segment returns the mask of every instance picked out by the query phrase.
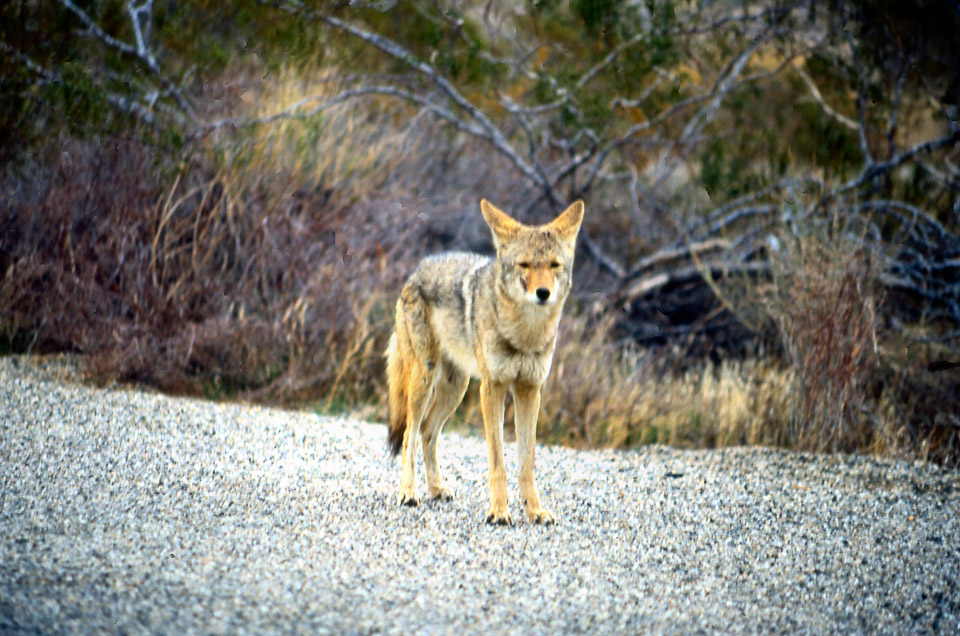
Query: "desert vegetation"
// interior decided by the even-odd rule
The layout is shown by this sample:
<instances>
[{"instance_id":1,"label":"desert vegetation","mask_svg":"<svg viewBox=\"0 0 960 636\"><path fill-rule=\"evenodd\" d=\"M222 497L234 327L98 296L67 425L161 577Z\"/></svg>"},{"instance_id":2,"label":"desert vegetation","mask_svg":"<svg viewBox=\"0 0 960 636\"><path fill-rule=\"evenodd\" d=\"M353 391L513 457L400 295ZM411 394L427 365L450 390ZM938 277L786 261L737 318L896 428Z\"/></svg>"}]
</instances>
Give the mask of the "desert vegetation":
<instances>
[{"instance_id":1,"label":"desert vegetation","mask_svg":"<svg viewBox=\"0 0 960 636\"><path fill-rule=\"evenodd\" d=\"M543 222L576 197L587 201L576 279L541 414L542 439L581 446L762 444L831 452L864 452L960 464L960 40L960 14L953 3L834 0L719 2L598 0L353 2L194 2L62 0L49 3L9 3L0 8L0 346L4 351L75 352L96 381L136 381L174 392L383 415L383 355L398 287L422 255L448 249L491 250L477 207L483 195L530 223ZM476 400L469 397L456 417L463 426L479 421Z\"/></svg>"}]
</instances>

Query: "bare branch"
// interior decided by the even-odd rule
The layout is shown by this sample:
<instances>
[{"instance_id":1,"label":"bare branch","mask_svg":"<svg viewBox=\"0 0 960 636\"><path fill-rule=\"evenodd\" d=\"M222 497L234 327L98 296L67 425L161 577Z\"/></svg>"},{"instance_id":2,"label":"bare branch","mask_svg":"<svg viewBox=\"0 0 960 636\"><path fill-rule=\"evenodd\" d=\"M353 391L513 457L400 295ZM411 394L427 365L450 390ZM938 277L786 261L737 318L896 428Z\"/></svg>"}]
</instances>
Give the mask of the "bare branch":
<instances>
[{"instance_id":1,"label":"bare branch","mask_svg":"<svg viewBox=\"0 0 960 636\"><path fill-rule=\"evenodd\" d=\"M783 179L771 185L730 201L716 208L703 216L703 218L688 229L685 235L692 236L697 236L704 226L715 224L720 219L735 209L744 207L748 204L771 195L782 190L792 189L801 186L814 185L822 189L823 185L820 180L812 177L802 178L791 178ZM674 245L679 246L680 242Z\"/></svg>"},{"instance_id":2,"label":"bare branch","mask_svg":"<svg viewBox=\"0 0 960 636\"><path fill-rule=\"evenodd\" d=\"M134 32L136 43L137 56L146 61L152 70L157 70L159 67L153 54L147 46L147 41L149 38L149 34L152 29L152 4L153 0L144 0L143 4L136 6L133 1L127 2L126 9L130 17ZM141 16L146 15L143 26L141 24Z\"/></svg>"},{"instance_id":3,"label":"bare branch","mask_svg":"<svg viewBox=\"0 0 960 636\"><path fill-rule=\"evenodd\" d=\"M158 125L152 103L144 103L125 95L109 92L103 95L106 100L111 106L124 113L133 115L145 123L152 126ZM32 72L44 79L39 85L54 84L63 84L63 77L58 73L44 67L33 60L28 56L12 48L4 42L0 41L0 47L13 56ZM179 113L165 111L180 123L185 122Z\"/></svg>"},{"instance_id":4,"label":"bare branch","mask_svg":"<svg viewBox=\"0 0 960 636\"><path fill-rule=\"evenodd\" d=\"M795 11L809 6L812 0L802 0L789 6L771 6L751 13L745 6L742 14L737 15L732 13L721 15L705 25L690 27L686 26L673 28L667 32L671 35L698 35L715 31L732 24L742 26L761 21L778 20ZM685 24L689 21L680 20L679 24Z\"/></svg>"},{"instance_id":5,"label":"bare branch","mask_svg":"<svg viewBox=\"0 0 960 636\"><path fill-rule=\"evenodd\" d=\"M139 53L136 47L116 39L103 31L101 27L85 12L70 0L59 0L62 4L85 24L89 33L108 46L128 55L135 57L139 57Z\"/></svg>"},{"instance_id":6,"label":"bare branch","mask_svg":"<svg viewBox=\"0 0 960 636\"><path fill-rule=\"evenodd\" d=\"M918 144L884 162L870 162L863 170L859 176L849 181L838 190L839 195L860 187L879 176L887 173L920 155L925 155L945 147L960 143L960 128L951 134Z\"/></svg>"},{"instance_id":7,"label":"bare branch","mask_svg":"<svg viewBox=\"0 0 960 636\"><path fill-rule=\"evenodd\" d=\"M854 67L858 78L857 95L858 128L861 151L865 161L869 168L874 162L869 146L868 139L867 108L866 109L867 98L866 93L867 89L863 66L859 59L857 43L854 41L853 34L845 30L844 33L849 45Z\"/></svg>"},{"instance_id":8,"label":"bare branch","mask_svg":"<svg viewBox=\"0 0 960 636\"><path fill-rule=\"evenodd\" d=\"M731 243L724 239L714 239L702 242L686 245L682 247L662 250L644 258L635 265L627 274L627 278L633 278L652 268L662 266L677 260L689 258L693 255L699 256L712 251L725 250L731 248Z\"/></svg>"},{"instance_id":9,"label":"bare branch","mask_svg":"<svg viewBox=\"0 0 960 636\"><path fill-rule=\"evenodd\" d=\"M853 208L859 211L876 211L894 215L900 220L912 225L921 222L934 229L940 237L953 236L941 223L918 207L902 201L883 199L875 199L861 203ZM896 211L903 211L910 215L909 219Z\"/></svg>"},{"instance_id":10,"label":"bare branch","mask_svg":"<svg viewBox=\"0 0 960 636\"><path fill-rule=\"evenodd\" d=\"M766 41L771 32L767 31L755 36L749 46L736 57L731 60L723 70L711 89L710 93L712 97L707 105L692 117L685 127L680 137L680 141L690 137L697 131L701 130L713 117L722 101L736 85L735 81L742 71L746 64L762 43Z\"/></svg>"},{"instance_id":11,"label":"bare branch","mask_svg":"<svg viewBox=\"0 0 960 636\"><path fill-rule=\"evenodd\" d=\"M912 63L912 59L902 65L896 84L886 137L888 141L889 155L893 157L896 153L896 145L895 138L898 122L899 109L902 102L904 84L907 77L907 70Z\"/></svg>"},{"instance_id":12,"label":"bare branch","mask_svg":"<svg viewBox=\"0 0 960 636\"><path fill-rule=\"evenodd\" d=\"M448 97L471 117L485 133L486 138L499 152L505 156L533 183L541 187L547 187L537 170L519 155L496 125L482 111L463 96L446 78L441 75L430 65L420 60L410 52L389 38L368 31L329 15L311 14L316 18L370 44L383 52L409 66L429 79Z\"/></svg>"},{"instance_id":13,"label":"bare branch","mask_svg":"<svg viewBox=\"0 0 960 636\"><path fill-rule=\"evenodd\" d=\"M619 137L610 141L596 152L591 171L582 190L588 191L606 160L614 150L631 143L636 136L696 105L709 102L705 108L693 116L678 139L674 141L674 146L682 141L686 142L712 118L723 99L734 90L743 86L746 82L735 82L746 63L760 45L770 34L772 30L768 29L753 38L751 44L739 55L731 60L720 74L708 92L678 102L654 118L634 125Z\"/></svg>"},{"instance_id":14,"label":"bare branch","mask_svg":"<svg viewBox=\"0 0 960 636\"><path fill-rule=\"evenodd\" d=\"M707 236L713 236L720 233L727 228L741 220L747 218L768 216L775 213L780 209L778 205L765 205L763 206L749 206L735 209L725 216L717 220L706 228L704 234Z\"/></svg>"},{"instance_id":15,"label":"bare branch","mask_svg":"<svg viewBox=\"0 0 960 636\"><path fill-rule=\"evenodd\" d=\"M611 64L625 51L649 37L647 33L641 32L617 46L606 56L582 75L575 85L576 90L580 90L603 70Z\"/></svg>"},{"instance_id":16,"label":"bare branch","mask_svg":"<svg viewBox=\"0 0 960 636\"><path fill-rule=\"evenodd\" d=\"M149 35L152 29L152 0L145 0L139 7L131 0L125 5L133 28L136 45L128 44L109 35L86 13L71 0L60 0L61 4L80 19L87 28L87 32L107 46L141 61L159 81L165 94L171 96L180 108L194 121L200 121L197 112L182 92L164 73L148 45Z\"/></svg>"},{"instance_id":17,"label":"bare branch","mask_svg":"<svg viewBox=\"0 0 960 636\"><path fill-rule=\"evenodd\" d=\"M588 255L601 267L619 279L623 279L626 275L625 269L618 263L603 251L601 247L593 240L584 227L580 232L580 241Z\"/></svg>"},{"instance_id":18,"label":"bare branch","mask_svg":"<svg viewBox=\"0 0 960 636\"><path fill-rule=\"evenodd\" d=\"M43 83L55 83L60 81L60 76L39 64L25 54L17 50L10 46L4 41L0 40L0 47L19 61L28 69L45 80Z\"/></svg>"},{"instance_id":19,"label":"bare branch","mask_svg":"<svg viewBox=\"0 0 960 636\"><path fill-rule=\"evenodd\" d=\"M640 43L659 34L652 31L642 31L618 45L601 60L588 69L573 85L573 91L558 89L563 94L561 98L549 103L531 107L523 107L513 104L511 112L522 112L526 114L540 114L551 111L571 102L575 92L581 90L626 51ZM784 14L793 9L782 9L776 7L750 14L745 11L741 16L724 16L701 30L676 30L669 32L674 35L688 35L710 31L732 23L744 24L762 19L774 14ZM664 77L662 74L655 83L647 90L643 96L635 100L626 100L615 97L613 106L634 106L648 98L650 93L663 81ZM800 2L794 7L808 4L806 2Z\"/></svg>"},{"instance_id":20,"label":"bare branch","mask_svg":"<svg viewBox=\"0 0 960 636\"><path fill-rule=\"evenodd\" d=\"M820 107L824 113L851 131L859 131L859 125L851 119L840 113L827 104L818 88L809 75L799 64L793 64L792 68L805 84L810 92L814 100Z\"/></svg>"},{"instance_id":21,"label":"bare branch","mask_svg":"<svg viewBox=\"0 0 960 636\"><path fill-rule=\"evenodd\" d=\"M311 117L324 110L357 97L376 94L395 97L415 103L453 125L457 129L487 140L488 138L484 130L457 117L450 111L422 96L390 85L360 87L346 90L330 98L323 96L312 96L301 99L281 111L268 116L257 118L227 118L204 124L195 134L204 134L223 127L249 127L269 124L282 119L305 119ZM322 99L326 100L312 108L304 110L303 106Z\"/></svg>"},{"instance_id":22,"label":"bare branch","mask_svg":"<svg viewBox=\"0 0 960 636\"><path fill-rule=\"evenodd\" d=\"M622 299L630 299L647 295L661 290L668 285L702 280L706 272L713 277L720 277L731 273L746 274L755 274L770 271L770 263L753 261L742 263L719 261L721 262L699 264L654 274L644 277L630 285L617 296Z\"/></svg>"}]
</instances>

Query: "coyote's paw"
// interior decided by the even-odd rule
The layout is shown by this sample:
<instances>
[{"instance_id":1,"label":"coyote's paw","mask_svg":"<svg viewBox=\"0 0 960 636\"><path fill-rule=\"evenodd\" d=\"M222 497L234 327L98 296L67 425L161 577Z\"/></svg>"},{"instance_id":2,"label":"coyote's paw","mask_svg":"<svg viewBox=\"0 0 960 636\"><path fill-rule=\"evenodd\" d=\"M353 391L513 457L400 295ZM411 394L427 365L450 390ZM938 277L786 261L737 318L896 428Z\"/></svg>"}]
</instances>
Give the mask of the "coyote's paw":
<instances>
[{"instance_id":1,"label":"coyote's paw","mask_svg":"<svg viewBox=\"0 0 960 636\"><path fill-rule=\"evenodd\" d=\"M529 510L526 512L529 521L534 524L545 525L554 525L556 522L556 517L550 512L544 509L540 508L541 509Z\"/></svg>"},{"instance_id":2,"label":"coyote's paw","mask_svg":"<svg viewBox=\"0 0 960 636\"><path fill-rule=\"evenodd\" d=\"M513 521L505 506L502 508L490 506L491 507L486 518L486 523L493 525L506 525L513 526Z\"/></svg>"},{"instance_id":3,"label":"coyote's paw","mask_svg":"<svg viewBox=\"0 0 960 636\"><path fill-rule=\"evenodd\" d=\"M420 503L420 499L418 495L414 492L401 492L398 498L399 505L404 506L417 507Z\"/></svg>"},{"instance_id":4,"label":"coyote's paw","mask_svg":"<svg viewBox=\"0 0 960 636\"><path fill-rule=\"evenodd\" d=\"M431 498L436 501L447 502L452 501L454 497L453 491L444 486L439 487L431 487L430 492Z\"/></svg>"}]
</instances>

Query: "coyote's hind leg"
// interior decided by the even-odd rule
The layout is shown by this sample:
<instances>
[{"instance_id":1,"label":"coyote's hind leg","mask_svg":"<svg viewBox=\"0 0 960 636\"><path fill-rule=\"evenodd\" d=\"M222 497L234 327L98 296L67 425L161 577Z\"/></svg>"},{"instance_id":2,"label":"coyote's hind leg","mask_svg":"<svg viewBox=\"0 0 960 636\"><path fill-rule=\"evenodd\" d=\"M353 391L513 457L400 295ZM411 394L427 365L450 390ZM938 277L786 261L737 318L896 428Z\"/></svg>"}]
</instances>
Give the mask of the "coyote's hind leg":
<instances>
[{"instance_id":1,"label":"coyote's hind leg","mask_svg":"<svg viewBox=\"0 0 960 636\"><path fill-rule=\"evenodd\" d=\"M435 365L416 363L411 370L407 398L407 424L404 433L402 452L402 473L399 497L400 505L417 506L420 501L416 491L416 462L417 448L420 435L421 425L430 403L436 374L434 369L426 368Z\"/></svg>"},{"instance_id":2,"label":"coyote's hind leg","mask_svg":"<svg viewBox=\"0 0 960 636\"><path fill-rule=\"evenodd\" d=\"M452 365L446 362L441 362L434 386L431 405L422 427L423 455L430 498L448 501L452 499L453 493L446 485L439 469L437 457L437 446L442 427L455 410L462 400L467 388L469 379Z\"/></svg>"},{"instance_id":3,"label":"coyote's hind leg","mask_svg":"<svg viewBox=\"0 0 960 636\"><path fill-rule=\"evenodd\" d=\"M416 491L416 459L421 427L425 416L429 411L434 387L440 368L440 358L432 332L422 291L419 286L408 282L401 291L397 306L397 329L398 349L403 360L406 375L405 382L405 393L406 419L401 450L402 458L402 472L399 496L399 504L414 506L420 501Z\"/></svg>"}]
</instances>

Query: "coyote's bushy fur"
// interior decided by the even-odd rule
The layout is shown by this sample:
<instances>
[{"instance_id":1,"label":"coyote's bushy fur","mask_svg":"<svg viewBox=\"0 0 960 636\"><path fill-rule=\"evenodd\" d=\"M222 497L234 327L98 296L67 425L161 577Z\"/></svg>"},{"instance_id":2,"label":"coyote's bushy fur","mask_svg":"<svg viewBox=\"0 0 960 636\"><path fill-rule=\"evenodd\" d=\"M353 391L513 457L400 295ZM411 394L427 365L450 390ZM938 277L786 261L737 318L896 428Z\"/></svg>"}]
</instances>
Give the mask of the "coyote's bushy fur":
<instances>
[{"instance_id":1,"label":"coyote's bushy fur","mask_svg":"<svg viewBox=\"0 0 960 636\"><path fill-rule=\"evenodd\" d=\"M482 417L489 454L489 523L510 524L503 453L503 419L506 391L513 393L520 468L519 483L527 517L534 523L554 523L555 517L541 506L534 475L535 439L541 387L550 370L563 303L570 292L575 243L585 209L582 201L577 201L551 223L539 226L525 226L482 199L481 212L492 231L496 253L495 259L468 253L444 253L425 259L402 288L396 307L396 324L386 352L390 416L388 440L395 454L402 450L402 475L398 502L409 506L420 503L416 490L416 450L421 436L429 495L448 501L452 496L438 470L436 449L442 426L463 399L470 377L479 378Z\"/></svg>"}]
</instances>

